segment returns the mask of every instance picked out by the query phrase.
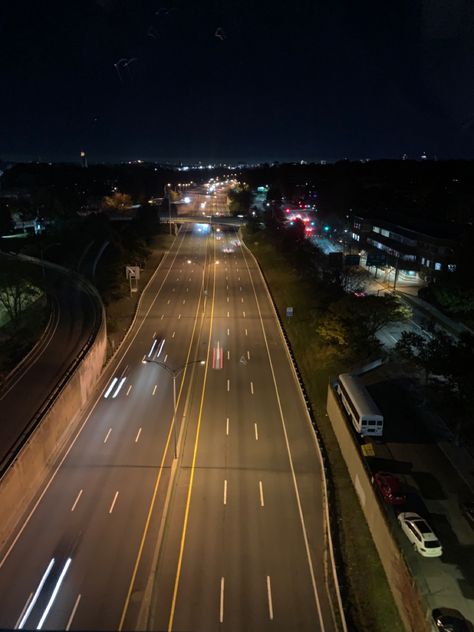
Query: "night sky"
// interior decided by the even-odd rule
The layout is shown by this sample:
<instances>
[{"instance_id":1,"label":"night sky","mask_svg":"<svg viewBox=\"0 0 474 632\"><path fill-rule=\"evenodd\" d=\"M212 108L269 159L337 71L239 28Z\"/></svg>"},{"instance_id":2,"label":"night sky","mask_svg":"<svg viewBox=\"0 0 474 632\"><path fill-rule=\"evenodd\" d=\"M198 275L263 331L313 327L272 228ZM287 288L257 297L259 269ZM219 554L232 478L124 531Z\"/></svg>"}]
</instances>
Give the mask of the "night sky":
<instances>
[{"instance_id":1,"label":"night sky","mask_svg":"<svg viewBox=\"0 0 474 632\"><path fill-rule=\"evenodd\" d=\"M419 157L422 152L441 158L474 156L474 2L470 0L214 0L153 0L2 0L0 14L0 159L77 160L81 149L86 149L90 162L129 160L215 161L310 160L349 158Z\"/></svg>"}]
</instances>

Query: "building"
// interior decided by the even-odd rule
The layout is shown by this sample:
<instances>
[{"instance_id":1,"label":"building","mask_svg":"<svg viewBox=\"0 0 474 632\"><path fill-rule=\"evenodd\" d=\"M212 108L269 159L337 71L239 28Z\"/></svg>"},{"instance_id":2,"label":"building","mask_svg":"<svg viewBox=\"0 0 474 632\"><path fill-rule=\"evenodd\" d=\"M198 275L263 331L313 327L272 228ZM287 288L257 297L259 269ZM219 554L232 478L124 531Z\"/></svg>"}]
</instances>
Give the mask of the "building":
<instances>
[{"instance_id":1,"label":"building","mask_svg":"<svg viewBox=\"0 0 474 632\"><path fill-rule=\"evenodd\" d=\"M372 261L381 268L385 265L394 267L399 271L413 276L417 274L422 278L427 279L432 278L437 272L452 272L456 271L457 260L456 255L462 237L466 231L466 226L452 223L445 223L415 222L405 219L397 218L394 222L383 219L354 216L353 221L351 239L356 242L359 248L367 252L367 266Z\"/></svg>"}]
</instances>

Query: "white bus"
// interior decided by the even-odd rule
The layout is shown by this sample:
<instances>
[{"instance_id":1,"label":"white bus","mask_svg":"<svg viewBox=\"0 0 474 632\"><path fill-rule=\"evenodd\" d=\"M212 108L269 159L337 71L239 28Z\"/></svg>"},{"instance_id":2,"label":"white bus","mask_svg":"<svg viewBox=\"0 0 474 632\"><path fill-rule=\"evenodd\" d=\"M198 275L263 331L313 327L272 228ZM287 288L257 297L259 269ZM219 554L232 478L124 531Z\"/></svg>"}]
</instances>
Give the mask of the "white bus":
<instances>
[{"instance_id":1,"label":"white bus","mask_svg":"<svg viewBox=\"0 0 474 632\"><path fill-rule=\"evenodd\" d=\"M383 416L359 377L346 373L339 375L336 385L336 390L345 409L357 433L363 436L383 436Z\"/></svg>"}]
</instances>

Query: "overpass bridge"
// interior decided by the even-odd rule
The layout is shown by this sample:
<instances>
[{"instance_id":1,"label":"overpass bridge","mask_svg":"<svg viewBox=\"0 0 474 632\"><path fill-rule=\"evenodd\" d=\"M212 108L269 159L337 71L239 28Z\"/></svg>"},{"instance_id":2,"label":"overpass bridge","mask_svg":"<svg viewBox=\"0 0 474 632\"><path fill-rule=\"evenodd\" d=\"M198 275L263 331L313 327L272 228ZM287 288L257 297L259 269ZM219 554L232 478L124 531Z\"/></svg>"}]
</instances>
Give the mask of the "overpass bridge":
<instances>
[{"instance_id":1,"label":"overpass bridge","mask_svg":"<svg viewBox=\"0 0 474 632\"><path fill-rule=\"evenodd\" d=\"M237 217L225 215L194 215L188 214L170 215L165 212L160 212L160 222L165 223L171 223L173 224L184 223L207 224L223 226L229 226L237 228L245 225L246 221L244 217Z\"/></svg>"}]
</instances>

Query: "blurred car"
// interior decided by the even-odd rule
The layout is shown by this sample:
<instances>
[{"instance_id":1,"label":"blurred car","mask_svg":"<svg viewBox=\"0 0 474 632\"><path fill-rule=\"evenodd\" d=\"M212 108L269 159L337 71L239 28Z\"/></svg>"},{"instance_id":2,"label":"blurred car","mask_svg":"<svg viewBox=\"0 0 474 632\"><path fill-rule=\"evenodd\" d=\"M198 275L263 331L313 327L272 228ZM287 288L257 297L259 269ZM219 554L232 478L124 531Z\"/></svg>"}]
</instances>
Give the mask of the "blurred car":
<instances>
[{"instance_id":1,"label":"blurred car","mask_svg":"<svg viewBox=\"0 0 474 632\"><path fill-rule=\"evenodd\" d=\"M420 516L416 513L412 512L403 512L398 515L398 519L401 527L405 534L413 545L416 551L424 557L440 557L442 554L442 547L440 542L428 523Z\"/></svg>"},{"instance_id":2,"label":"blurred car","mask_svg":"<svg viewBox=\"0 0 474 632\"><path fill-rule=\"evenodd\" d=\"M392 474L387 472L377 472L374 477L374 481L383 498L388 504L395 505L399 505L404 503L406 499L405 495L401 493L401 485L399 479Z\"/></svg>"},{"instance_id":3,"label":"blurred car","mask_svg":"<svg viewBox=\"0 0 474 632\"><path fill-rule=\"evenodd\" d=\"M440 632L469 632L468 624L465 618L459 611L450 609L434 609L432 614L434 629Z\"/></svg>"},{"instance_id":4,"label":"blurred car","mask_svg":"<svg viewBox=\"0 0 474 632\"><path fill-rule=\"evenodd\" d=\"M474 528L474 502L470 501L468 502L464 502L460 504L460 509L470 526Z\"/></svg>"}]
</instances>

